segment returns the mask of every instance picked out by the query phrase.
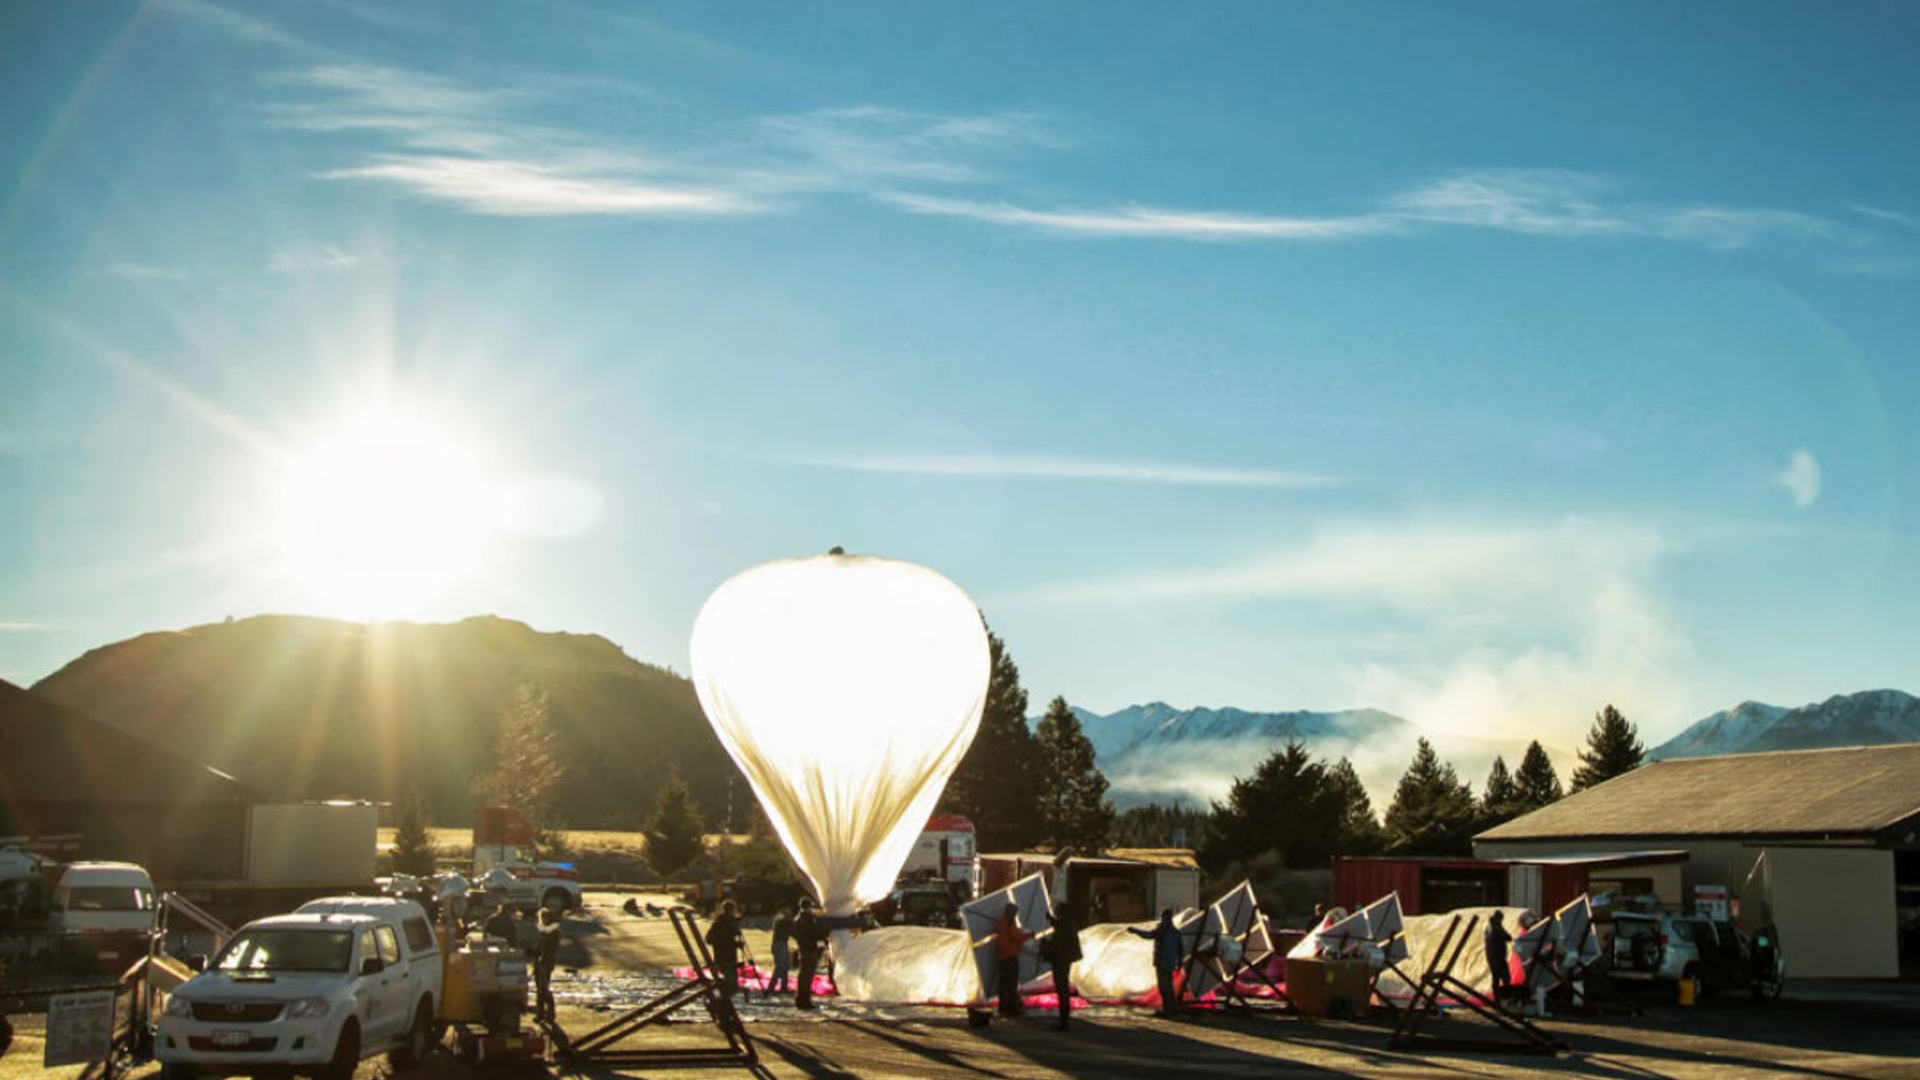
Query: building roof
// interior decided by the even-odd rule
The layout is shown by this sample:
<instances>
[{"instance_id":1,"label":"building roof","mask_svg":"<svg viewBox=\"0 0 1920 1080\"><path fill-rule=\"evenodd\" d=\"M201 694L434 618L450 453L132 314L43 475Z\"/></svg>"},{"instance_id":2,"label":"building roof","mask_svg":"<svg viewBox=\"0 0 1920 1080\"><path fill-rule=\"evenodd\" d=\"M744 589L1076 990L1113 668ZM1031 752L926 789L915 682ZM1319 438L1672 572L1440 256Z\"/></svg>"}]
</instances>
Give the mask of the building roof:
<instances>
[{"instance_id":1,"label":"building roof","mask_svg":"<svg viewBox=\"0 0 1920 1080\"><path fill-rule=\"evenodd\" d=\"M1009 861L1025 864L1052 863L1056 865L1065 861L1137 866L1148 865L1173 869L1199 870L1193 850L1185 848L1144 848L1140 849L1112 849L1083 855L1067 852L1064 856L1059 853L1042 851L995 853L981 853L978 858L988 861Z\"/></svg>"},{"instance_id":2,"label":"building roof","mask_svg":"<svg viewBox=\"0 0 1920 1080\"><path fill-rule=\"evenodd\" d=\"M36 803L96 803L162 805L259 802L260 792L217 770L0 679L0 807Z\"/></svg>"},{"instance_id":3,"label":"building roof","mask_svg":"<svg viewBox=\"0 0 1920 1080\"><path fill-rule=\"evenodd\" d=\"M1476 835L1476 841L1601 839L1641 839L1671 837L1862 839L1920 815L1920 743L1761 753L1657 761Z\"/></svg>"}]
</instances>

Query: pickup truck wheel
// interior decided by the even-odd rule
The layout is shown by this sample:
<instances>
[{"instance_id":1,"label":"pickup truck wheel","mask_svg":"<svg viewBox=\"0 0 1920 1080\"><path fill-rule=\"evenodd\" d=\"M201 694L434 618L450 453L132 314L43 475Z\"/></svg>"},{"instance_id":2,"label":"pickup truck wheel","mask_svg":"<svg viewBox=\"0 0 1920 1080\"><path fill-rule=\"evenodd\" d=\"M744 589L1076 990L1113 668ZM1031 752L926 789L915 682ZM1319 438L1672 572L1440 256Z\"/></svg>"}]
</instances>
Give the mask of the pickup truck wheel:
<instances>
[{"instance_id":1,"label":"pickup truck wheel","mask_svg":"<svg viewBox=\"0 0 1920 1080\"><path fill-rule=\"evenodd\" d=\"M316 1080L351 1080L359 1062L360 1052L360 1036L356 1021L349 1020L340 1034L332 1057L328 1064L315 1074Z\"/></svg>"},{"instance_id":2,"label":"pickup truck wheel","mask_svg":"<svg viewBox=\"0 0 1920 1080\"><path fill-rule=\"evenodd\" d=\"M574 906L570 901L569 894L563 889L557 887L546 890L541 899L541 906L546 907L557 906L563 910L569 909Z\"/></svg>"},{"instance_id":3,"label":"pickup truck wheel","mask_svg":"<svg viewBox=\"0 0 1920 1080\"><path fill-rule=\"evenodd\" d=\"M416 1067L426 1056L433 1046L433 1026L432 1011L429 1002L423 1001L418 1007L403 1046L389 1052L388 1059L390 1065L396 1070Z\"/></svg>"}]
</instances>

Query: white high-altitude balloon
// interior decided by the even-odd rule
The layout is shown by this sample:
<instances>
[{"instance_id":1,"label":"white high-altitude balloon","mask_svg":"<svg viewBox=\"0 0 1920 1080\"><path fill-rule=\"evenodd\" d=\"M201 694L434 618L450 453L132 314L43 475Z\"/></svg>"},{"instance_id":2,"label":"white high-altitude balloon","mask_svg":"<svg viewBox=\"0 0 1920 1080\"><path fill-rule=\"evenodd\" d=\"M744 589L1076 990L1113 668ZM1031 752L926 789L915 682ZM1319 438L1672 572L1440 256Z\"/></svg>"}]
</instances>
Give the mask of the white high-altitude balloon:
<instances>
[{"instance_id":1,"label":"white high-altitude balloon","mask_svg":"<svg viewBox=\"0 0 1920 1080\"><path fill-rule=\"evenodd\" d=\"M778 561L749 569L722 584L707 601L694 624L691 645L692 678L705 713L801 870L809 876L828 915L847 915L887 893L979 725L991 664L986 632L976 606L958 587L936 572L914 564L869 556L828 555Z\"/></svg>"}]
</instances>

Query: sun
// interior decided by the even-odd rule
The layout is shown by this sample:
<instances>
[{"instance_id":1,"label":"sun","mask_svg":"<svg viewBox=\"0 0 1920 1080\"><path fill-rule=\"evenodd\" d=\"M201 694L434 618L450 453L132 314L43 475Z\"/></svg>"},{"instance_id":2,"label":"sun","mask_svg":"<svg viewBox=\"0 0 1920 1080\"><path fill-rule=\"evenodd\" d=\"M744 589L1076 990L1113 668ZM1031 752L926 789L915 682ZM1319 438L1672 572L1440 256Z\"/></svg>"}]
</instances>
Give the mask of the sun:
<instances>
[{"instance_id":1,"label":"sun","mask_svg":"<svg viewBox=\"0 0 1920 1080\"><path fill-rule=\"evenodd\" d=\"M487 479L469 445L426 422L380 415L349 424L292 457L280 483L282 550L288 572L317 605L359 617L413 617L481 570L492 528L494 502Z\"/></svg>"}]
</instances>

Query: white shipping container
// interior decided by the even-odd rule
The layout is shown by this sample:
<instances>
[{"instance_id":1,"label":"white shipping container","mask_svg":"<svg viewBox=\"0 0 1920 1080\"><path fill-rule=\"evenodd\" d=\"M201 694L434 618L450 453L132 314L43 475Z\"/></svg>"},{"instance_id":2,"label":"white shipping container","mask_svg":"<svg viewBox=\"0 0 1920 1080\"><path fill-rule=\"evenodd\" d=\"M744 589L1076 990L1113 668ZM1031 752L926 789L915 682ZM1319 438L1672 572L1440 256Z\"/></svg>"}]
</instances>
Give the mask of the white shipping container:
<instances>
[{"instance_id":1,"label":"white shipping container","mask_svg":"<svg viewBox=\"0 0 1920 1080\"><path fill-rule=\"evenodd\" d=\"M374 877L377 836L377 808L369 802L326 802L293 804L261 804L249 808L246 880L259 884L290 885L371 883Z\"/></svg>"}]
</instances>

